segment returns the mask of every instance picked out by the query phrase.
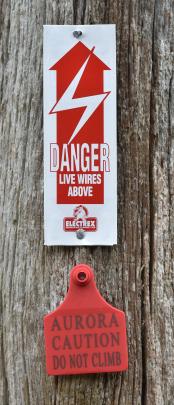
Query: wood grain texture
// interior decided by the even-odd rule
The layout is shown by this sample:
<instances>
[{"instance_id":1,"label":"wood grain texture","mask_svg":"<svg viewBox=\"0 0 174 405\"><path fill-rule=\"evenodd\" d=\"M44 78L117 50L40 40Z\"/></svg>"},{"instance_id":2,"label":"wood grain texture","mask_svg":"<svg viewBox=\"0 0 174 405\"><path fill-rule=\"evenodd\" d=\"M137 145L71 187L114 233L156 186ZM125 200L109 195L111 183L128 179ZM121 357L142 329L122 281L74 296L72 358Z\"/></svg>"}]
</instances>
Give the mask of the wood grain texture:
<instances>
[{"instance_id":1,"label":"wood grain texture","mask_svg":"<svg viewBox=\"0 0 174 405\"><path fill-rule=\"evenodd\" d=\"M1 182L0 197L2 210L1 237L1 332L0 403L4 405L145 405L172 405L174 396L174 206L174 89L173 66L174 46L173 37L174 31L173 0L30 0L0 0L1 9L0 18L0 94L1 166L0 170ZM42 24L65 24L83 23L117 23L118 121L118 244L115 248L101 247L64 248L43 246L43 135L42 98ZM126 311L129 348L129 371L121 374L92 375L55 378L46 376L43 334L43 316L63 300L67 290L70 268L81 261L94 267L98 287L104 297L112 304Z\"/></svg>"}]
</instances>

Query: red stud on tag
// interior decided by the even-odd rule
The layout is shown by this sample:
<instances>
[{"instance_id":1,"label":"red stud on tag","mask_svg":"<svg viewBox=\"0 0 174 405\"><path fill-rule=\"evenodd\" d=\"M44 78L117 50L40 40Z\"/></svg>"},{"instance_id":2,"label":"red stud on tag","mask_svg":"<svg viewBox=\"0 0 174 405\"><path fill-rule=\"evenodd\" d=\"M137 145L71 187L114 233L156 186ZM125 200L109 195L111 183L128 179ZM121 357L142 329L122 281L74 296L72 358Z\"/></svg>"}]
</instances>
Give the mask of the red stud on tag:
<instances>
[{"instance_id":1,"label":"red stud on tag","mask_svg":"<svg viewBox=\"0 0 174 405\"><path fill-rule=\"evenodd\" d=\"M127 369L128 365L128 360L125 317L124 312L114 308L103 299L96 287L92 270L86 265L82 264L72 268L70 279L70 287L67 295L63 303L54 311L44 317L44 326L46 353L46 362L48 374L53 375L76 374L123 371Z\"/></svg>"}]
</instances>

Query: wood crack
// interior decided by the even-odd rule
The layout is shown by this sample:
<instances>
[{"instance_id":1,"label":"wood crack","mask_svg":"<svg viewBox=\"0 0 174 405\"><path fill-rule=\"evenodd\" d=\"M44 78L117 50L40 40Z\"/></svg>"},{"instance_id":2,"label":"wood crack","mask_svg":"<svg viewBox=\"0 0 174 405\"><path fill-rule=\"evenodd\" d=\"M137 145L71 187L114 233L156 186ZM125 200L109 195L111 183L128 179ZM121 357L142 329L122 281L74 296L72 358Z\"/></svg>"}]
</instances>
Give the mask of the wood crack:
<instances>
[{"instance_id":1,"label":"wood crack","mask_svg":"<svg viewBox=\"0 0 174 405\"><path fill-rule=\"evenodd\" d=\"M150 101L150 118L149 141L149 295L150 311L152 314L152 305L153 283L154 261L155 250L154 245L154 221L155 217L154 204L154 162L155 144L154 121L155 102L154 97L154 93L155 71L155 12L156 0L155 0L154 5L154 9L152 29L152 51L151 55L152 61L151 84Z\"/></svg>"},{"instance_id":2,"label":"wood crack","mask_svg":"<svg viewBox=\"0 0 174 405\"><path fill-rule=\"evenodd\" d=\"M141 294L142 292L141 303L141 340L142 360L142 381L141 400L141 405L148 405L146 401L147 389L147 373L146 360L147 362L146 351L147 342L146 335L146 311L145 298L146 300L145 293L145 285L146 281L145 276L145 272L146 270L144 265L141 270L141 281L142 287Z\"/></svg>"},{"instance_id":3,"label":"wood crack","mask_svg":"<svg viewBox=\"0 0 174 405\"><path fill-rule=\"evenodd\" d=\"M142 380L141 405L147 405L147 339L147 327L148 329L147 320L147 302L148 298L147 293L147 283L149 283L149 301L150 311L152 314L152 298L153 282L154 260L154 197L154 155L155 145L154 122L154 112L155 104L154 95L153 90L154 92L155 68L155 22L156 0L154 2L154 8L152 24L152 44L151 61L152 65L151 76L150 106L150 116L149 139L149 280L146 274L146 268L144 265L141 270L142 295L141 300L141 334L142 356Z\"/></svg>"},{"instance_id":4,"label":"wood crack","mask_svg":"<svg viewBox=\"0 0 174 405\"><path fill-rule=\"evenodd\" d=\"M8 381L7 377L6 366L4 350L4 342L3 325L3 318L2 316L2 320L1 331L2 329L1 336L1 371L3 378L4 383L3 388L3 392L1 392L1 394L3 397L4 404L7 405L9 404L9 396ZM3 315L2 298L2 292L1 295L1 312Z\"/></svg>"}]
</instances>

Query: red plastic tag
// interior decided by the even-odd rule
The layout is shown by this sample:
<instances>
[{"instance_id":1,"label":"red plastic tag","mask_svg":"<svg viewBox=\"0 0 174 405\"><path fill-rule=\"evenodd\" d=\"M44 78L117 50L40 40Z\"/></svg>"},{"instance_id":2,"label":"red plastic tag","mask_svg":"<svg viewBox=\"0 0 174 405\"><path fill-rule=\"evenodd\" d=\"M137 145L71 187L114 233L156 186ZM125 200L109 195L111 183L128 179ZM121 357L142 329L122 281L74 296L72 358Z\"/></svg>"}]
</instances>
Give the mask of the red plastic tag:
<instances>
[{"instance_id":1,"label":"red plastic tag","mask_svg":"<svg viewBox=\"0 0 174 405\"><path fill-rule=\"evenodd\" d=\"M44 326L46 353L46 364L48 374L53 375L76 374L108 372L122 371L128 369L128 359L125 316L123 311L114 308L103 299L96 287L94 280L93 271L86 265L82 264L72 268L70 279L70 287L64 302L54 311L44 317Z\"/></svg>"}]
</instances>

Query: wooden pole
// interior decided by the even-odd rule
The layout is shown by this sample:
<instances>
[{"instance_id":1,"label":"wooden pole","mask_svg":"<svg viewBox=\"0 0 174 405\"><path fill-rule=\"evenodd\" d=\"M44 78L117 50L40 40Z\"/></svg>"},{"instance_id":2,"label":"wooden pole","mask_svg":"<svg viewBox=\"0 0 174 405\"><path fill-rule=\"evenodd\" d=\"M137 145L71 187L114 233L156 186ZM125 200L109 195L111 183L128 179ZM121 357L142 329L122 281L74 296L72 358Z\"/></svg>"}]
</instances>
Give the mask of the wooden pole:
<instances>
[{"instance_id":1,"label":"wooden pole","mask_svg":"<svg viewBox=\"0 0 174 405\"><path fill-rule=\"evenodd\" d=\"M174 138L173 125L174 103L173 80L173 43L174 23L171 0L116 0L64 0L60 1L50 0L27 1L21 0L1 0L0 74L1 98L0 114L1 142L1 191L0 196L2 211L1 242L1 332L0 403L14 405L94 405L168 405L173 403L174 359L173 239L174 231L174 208L173 204L174 188ZM64 248L43 246L43 162L42 71L42 24L70 24L117 23L118 119L118 245L113 248L103 247ZM94 268L98 288L108 302L126 311L129 349L129 371L121 374L113 374L60 377L48 377L45 372L45 361L43 331L43 316L63 300L68 287L69 273L72 266L83 261Z\"/></svg>"}]
</instances>

